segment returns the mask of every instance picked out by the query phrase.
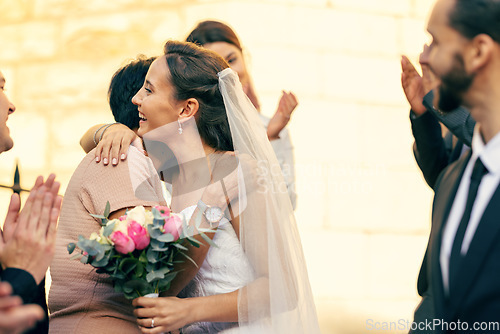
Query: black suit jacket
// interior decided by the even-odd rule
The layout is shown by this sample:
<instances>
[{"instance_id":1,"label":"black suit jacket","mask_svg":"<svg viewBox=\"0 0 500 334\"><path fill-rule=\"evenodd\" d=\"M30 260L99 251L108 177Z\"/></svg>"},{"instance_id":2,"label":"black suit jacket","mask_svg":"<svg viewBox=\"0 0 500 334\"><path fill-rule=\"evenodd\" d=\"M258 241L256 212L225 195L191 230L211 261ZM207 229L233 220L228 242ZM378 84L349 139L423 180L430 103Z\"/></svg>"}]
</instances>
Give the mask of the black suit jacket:
<instances>
[{"instance_id":1,"label":"black suit jacket","mask_svg":"<svg viewBox=\"0 0 500 334\"><path fill-rule=\"evenodd\" d=\"M23 270L15 268L8 268L3 271L0 265L0 280L5 281L10 283L13 289L13 294L20 296L25 304L29 304L33 303L41 306L45 313L45 318L37 323L34 328L24 332L24 334L44 334L48 333L48 314L45 293L45 279L37 286L33 276L27 272Z\"/></svg>"},{"instance_id":2,"label":"black suit jacket","mask_svg":"<svg viewBox=\"0 0 500 334\"><path fill-rule=\"evenodd\" d=\"M456 331L460 333L491 333L500 332L500 328L482 330L472 328L476 322L499 322L500 326L500 186L496 189L482 216L467 253L463 260L457 273L459 282L455 288L450 290L449 297L445 297L442 280L440 261L440 254L443 229L448 217L466 166L471 156L470 152L445 169L436 182L432 216L432 225L430 237L418 279L418 290L423 299L419 308L425 309L432 305L435 319L439 319L448 323L466 322L469 330ZM447 333L446 327L433 328L435 333Z\"/></svg>"}]
</instances>

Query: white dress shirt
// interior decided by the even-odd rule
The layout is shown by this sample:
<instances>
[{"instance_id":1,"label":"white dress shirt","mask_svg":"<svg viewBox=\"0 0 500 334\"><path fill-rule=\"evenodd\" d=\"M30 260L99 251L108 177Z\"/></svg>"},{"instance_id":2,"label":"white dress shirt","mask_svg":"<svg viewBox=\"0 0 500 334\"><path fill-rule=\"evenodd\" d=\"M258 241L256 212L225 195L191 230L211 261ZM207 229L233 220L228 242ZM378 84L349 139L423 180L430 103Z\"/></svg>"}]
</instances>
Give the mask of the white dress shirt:
<instances>
[{"instance_id":1,"label":"white dress shirt","mask_svg":"<svg viewBox=\"0 0 500 334\"><path fill-rule=\"evenodd\" d=\"M500 182L500 133L495 136L486 144L485 144L479 131L479 126L476 124L472 140L472 155L466 167L456 195L447 221L443 231L440 255L440 262L445 294L448 295L449 291L449 261L454 240L465 209L473 167L478 157L480 157L488 172L484 175L480 184L476 198L472 208L470 219L466 230L461 248L461 254L466 255L484 211Z\"/></svg>"}]
</instances>

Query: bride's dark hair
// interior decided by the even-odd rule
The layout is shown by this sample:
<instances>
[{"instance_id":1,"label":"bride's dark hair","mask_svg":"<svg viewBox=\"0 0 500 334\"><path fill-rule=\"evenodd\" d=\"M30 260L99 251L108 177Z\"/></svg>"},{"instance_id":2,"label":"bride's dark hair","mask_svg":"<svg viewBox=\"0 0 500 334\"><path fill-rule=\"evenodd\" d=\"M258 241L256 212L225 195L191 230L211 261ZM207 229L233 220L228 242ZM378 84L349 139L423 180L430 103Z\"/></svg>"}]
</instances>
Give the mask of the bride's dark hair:
<instances>
[{"instance_id":1,"label":"bride's dark hair","mask_svg":"<svg viewBox=\"0 0 500 334\"><path fill-rule=\"evenodd\" d=\"M219 79L217 74L229 66L225 60L216 53L198 46L192 43L173 41L168 41L164 47L164 53L166 57L167 66L170 72L170 76L169 80L174 87L176 93L175 98L182 101L191 98L195 98L199 104L199 109L195 116L196 122L200 136L205 143L218 151L234 151L229 124L223 99L219 89Z\"/></svg>"}]
</instances>

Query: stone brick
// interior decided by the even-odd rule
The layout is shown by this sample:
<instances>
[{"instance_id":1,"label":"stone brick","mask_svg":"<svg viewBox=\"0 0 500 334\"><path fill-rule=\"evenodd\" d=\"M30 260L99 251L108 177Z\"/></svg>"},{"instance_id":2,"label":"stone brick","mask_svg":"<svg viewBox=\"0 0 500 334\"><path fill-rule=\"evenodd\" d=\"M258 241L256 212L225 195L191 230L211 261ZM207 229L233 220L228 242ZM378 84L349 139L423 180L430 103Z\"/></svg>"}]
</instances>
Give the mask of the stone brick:
<instances>
[{"instance_id":1,"label":"stone brick","mask_svg":"<svg viewBox=\"0 0 500 334\"><path fill-rule=\"evenodd\" d=\"M417 18L421 20L427 20L429 16L434 4L437 0L412 0L412 15Z\"/></svg>"},{"instance_id":2,"label":"stone brick","mask_svg":"<svg viewBox=\"0 0 500 334\"><path fill-rule=\"evenodd\" d=\"M54 22L28 22L23 24L3 25L0 24L0 32L2 47L0 50L0 59L3 61L18 61L46 59L55 56L57 49L57 41L58 25Z\"/></svg>"},{"instance_id":3,"label":"stone brick","mask_svg":"<svg viewBox=\"0 0 500 334\"><path fill-rule=\"evenodd\" d=\"M416 284L419 271L427 243L428 235L417 236L391 235L375 235L370 236L367 247L368 251L368 272L366 284L369 286L369 297L374 298L386 299L409 298L414 297L416 292Z\"/></svg>"},{"instance_id":4,"label":"stone brick","mask_svg":"<svg viewBox=\"0 0 500 334\"><path fill-rule=\"evenodd\" d=\"M359 53L380 54L392 54L398 51L396 42L397 30L396 19L393 17L348 11L329 8L311 8L293 7L290 12L292 20L291 29L282 39L292 45L297 44L312 51L322 50Z\"/></svg>"},{"instance_id":5,"label":"stone brick","mask_svg":"<svg viewBox=\"0 0 500 334\"><path fill-rule=\"evenodd\" d=\"M431 40L429 35L426 31L426 27L422 20L414 19L402 19L399 20L397 32L398 34L398 43L400 50L400 54L404 54L411 58L415 60L414 64L418 66L418 55L422 52L424 44L429 44Z\"/></svg>"},{"instance_id":6,"label":"stone brick","mask_svg":"<svg viewBox=\"0 0 500 334\"><path fill-rule=\"evenodd\" d=\"M0 22L5 23L20 21L28 18L32 12L32 1L28 0L19 0L17 1L0 1Z\"/></svg>"},{"instance_id":7,"label":"stone brick","mask_svg":"<svg viewBox=\"0 0 500 334\"><path fill-rule=\"evenodd\" d=\"M22 91L22 102L34 110L42 110L54 116L63 115L73 111L73 109L84 105L93 107L98 106L105 108L107 99L106 95L111 76L120 65L118 61L113 60L109 62L82 62L72 61L39 65L28 65L20 67L17 72L16 78L16 91Z\"/></svg>"},{"instance_id":8,"label":"stone brick","mask_svg":"<svg viewBox=\"0 0 500 334\"><path fill-rule=\"evenodd\" d=\"M408 333L407 323L413 319L413 310L419 301L417 297L409 299L407 298L396 299L372 299L366 298L362 299L354 298L347 300L323 299L317 299L316 302L320 324L323 333L334 333L351 334L368 333L385 334L389 333L394 334L404 334ZM386 329L375 329L384 326L383 322L389 327Z\"/></svg>"},{"instance_id":9,"label":"stone brick","mask_svg":"<svg viewBox=\"0 0 500 334\"><path fill-rule=\"evenodd\" d=\"M331 298L351 299L361 298L367 294L366 286L367 272L368 268L365 260L367 255L367 237L362 235L346 233L342 233L325 230L320 230L301 226L300 229L301 240L303 245L311 285L314 295Z\"/></svg>"},{"instance_id":10,"label":"stone brick","mask_svg":"<svg viewBox=\"0 0 500 334\"><path fill-rule=\"evenodd\" d=\"M78 17L96 14L109 13L127 11L135 11L139 8L147 7L153 9L151 12L154 12L154 9L158 9L159 5L171 8L173 5L177 6L182 5L183 0L150 0L146 3L140 0L115 0L111 1L101 0L34 0L34 14L36 18L45 17L53 18L68 17Z\"/></svg>"},{"instance_id":11,"label":"stone brick","mask_svg":"<svg viewBox=\"0 0 500 334\"><path fill-rule=\"evenodd\" d=\"M27 169L36 169L43 170L46 166L48 156L47 145L48 124L47 120L44 116L35 113L18 110L9 117L8 124L9 129L14 142L14 146L12 150L1 154L0 163L0 169L8 169L15 165L16 159L19 159L19 163Z\"/></svg>"},{"instance_id":12,"label":"stone brick","mask_svg":"<svg viewBox=\"0 0 500 334\"><path fill-rule=\"evenodd\" d=\"M331 6L334 8L346 9L358 12L365 12L376 13L386 15L400 16L404 16L408 15L411 9L411 0L379 0L375 1L371 0L330 0Z\"/></svg>"},{"instance_id":13,"label":"stone brick","mask_svg":"<svg viewBox=\"0 0 500 334\"><path fill-rule=\"evenodd\" d=\"M63 26L63 51L65 56L74 59L98 59L121 56L133 57L141 53L148 55L158 55L162 53L162 43L169 38L177 38L179 21L179 17L175 11L151 13L146 11L140 11L123 14L103 15L66 20ZM148 22L147 26L143 22Z\"/></svg>"},{"instance_id":14,"label":"stone brick","mask_svg":"<svg viewBox=\"0 0 500 334\"><path fill-rule=\"evenodd\" d=\"M256 89L260 92L272 93L275 97L275 107L281 95L281 90L291 90L300 95L317 96L321 89L322 82L321 71L321 57L317 54L311 51L303 51L295 49L285 48L256 48L251 51L252 70L251 74L254 73L253 78Z\"/></svg>"},{"instance_id":15,"label":"stone brick","mask_svg":"<svg viewBox=\"0 0 500 334\"><path fill-rule=\"evenodd\" d=\"M426 233L430 225L431 193L424 181L417 176L417 171L406 173L388 169L383 164L376 166L365 166L361 165L354 168L348 165L346 169L339 168L337 174L324 181L328 183L328 191L329 204L318 210L324 210L328 220L328 227L336 229L340 229L358 233L367 232L375 233L380 231L413 234Z\"/></svg>"},{"instance_id":16,"label":"stone brick","mask_svg":"<svg viewBox=\"0 0 500 334\"><path fill-rule=\"evenodd\" d=\"M398 86L397 90L391 91L393 95L397 95L403 107L382 106L374 105L365 105L361 106L361 113L359 125L360 129L360 143L362 151L362 159L367 162L376 163L383 159L385 165L411 166L415 163L412 150L414 139L412 135L409 117L409 106L404 96L402 88ZM383 124L382 126L375 126L376 123ZM396 96L393 96L394 101Z\"/></svg>"},{"instance_id":17,"label":"stone brick","mask_svg":"<svg viewBox=\"0 0 500 334\"><path fill-rule=\"evenodd\" d=\"M290 30L291 20L289 16L290 7L274 3L267 4L256 2L248 2L228 1L211 4L199 4L186 6L183 16L187 22L185 26L186 35L194 27L196 23L203 20L212 19L223 21L231 26L239 36L244 47L253 52L255 44L265 42L269 46L282 40Z\"/></svg>"},{"instance_id":18,"label":"stone brick","mask_svg":"<svg viewBox=\"0 0 500 334\"><path fill-rule=\"evenodd\" d=\"M323 94L333 99L341 101L355 101L361 104L401 105L405 97L401 97L400 68L400 62L399 57L369 57L358 54L343 54L329 53L324 55L324 69L323 74L325 82Z\"/></svg>"}]
</instances>

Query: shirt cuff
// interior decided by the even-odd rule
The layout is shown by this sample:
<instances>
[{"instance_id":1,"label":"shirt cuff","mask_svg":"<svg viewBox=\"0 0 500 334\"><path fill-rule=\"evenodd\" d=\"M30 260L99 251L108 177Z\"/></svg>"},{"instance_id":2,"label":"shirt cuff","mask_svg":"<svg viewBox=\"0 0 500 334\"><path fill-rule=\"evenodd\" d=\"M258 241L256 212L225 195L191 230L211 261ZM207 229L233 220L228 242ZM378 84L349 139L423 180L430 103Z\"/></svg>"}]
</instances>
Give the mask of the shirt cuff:
<instances>
[{"instance_id":1,"label":"shirt cuff","mask_svg":"<svg viewBox=\"0 0 500 334\"><path fill-rule=\"evenodd\" d=\"M31 274L24 270L16 268L7 268L1 272L1 280L10 283L13 289L13 294L21 297L24 303L30 303L36 296L38 287L35 280Z\"/></svg>"}]
</instances>

